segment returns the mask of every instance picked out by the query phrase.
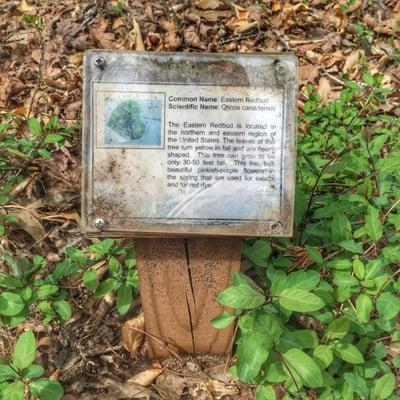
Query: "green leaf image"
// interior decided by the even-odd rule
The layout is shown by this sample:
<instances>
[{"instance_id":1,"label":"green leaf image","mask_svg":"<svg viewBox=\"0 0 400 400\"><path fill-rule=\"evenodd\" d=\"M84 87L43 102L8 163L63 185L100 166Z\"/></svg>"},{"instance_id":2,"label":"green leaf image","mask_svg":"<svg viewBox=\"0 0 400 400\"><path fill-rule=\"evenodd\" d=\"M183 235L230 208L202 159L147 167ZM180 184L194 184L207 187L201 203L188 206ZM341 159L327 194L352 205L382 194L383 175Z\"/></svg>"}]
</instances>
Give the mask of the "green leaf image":
<instances>
[{"instance_id":1,"label":"green leaf image","mask_svg":"<svg viewBox=\"0 0 400 400\"><path fill-rule=\"evenodd\" d=\"M107 125L116 132L127 138L132 139L140 139L143 135L145 131L145 126L141 119L141 112L140 105L136 101L132 100L128 100L122 102L113 110L109 119Z\"/></svg>"}]
</instances>

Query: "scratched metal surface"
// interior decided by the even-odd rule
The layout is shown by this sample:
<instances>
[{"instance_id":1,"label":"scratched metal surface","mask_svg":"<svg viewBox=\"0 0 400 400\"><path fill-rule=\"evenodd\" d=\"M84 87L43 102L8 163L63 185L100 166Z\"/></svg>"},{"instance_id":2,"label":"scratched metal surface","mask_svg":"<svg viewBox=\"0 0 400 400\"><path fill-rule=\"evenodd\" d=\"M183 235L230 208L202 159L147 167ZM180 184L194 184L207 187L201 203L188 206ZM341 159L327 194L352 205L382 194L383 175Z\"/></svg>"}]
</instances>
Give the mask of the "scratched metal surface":
<instances>
[{"instance_id":1,"label":"scratched metal surface","mask_svg":"<svg viewBox=\"0 0 400 400\"><path fill-rule=\"evenodd\" d=\"M295 135L297 60L292 54L208 54L178 53L145 53L98 50L86 51L84 62L83 141L82 229L88 237L195 236L199 235L214 236L291 236L293 221L295 174ZM108 112L100 103L100 91L102 102L116 88L139 83L151 85L191 85L195 87L202 85L236 87L240 90L255 88L271 93L275 91L284 93L282 133L281 191L279 207L272 210L265 206L261 213L253 219L227 218L216 215L212 218L179 218L167 213L163 219L157 214L145 215L151 204L162 203L163 199L157 199L157 183L160 179L152 166L154 159L147 161L145 153L138 158L138 152L129 148L116 148L99 138L104 133L103 114ZM154 179L154 190L144 195L149 186L141 184L142 179ZM229 200L222 195L217 199L221 209L231 207ZM246 206L239 198L234 204L238 215L242 215L240 208ZM268 197L268 191L263 192L261 186L261 193ZM135 175L135 171L140 169L141 175ZM145 96L141 101L149 101ZM266 197L264 205L269 205Z\"/></svg>"}]
</instances>

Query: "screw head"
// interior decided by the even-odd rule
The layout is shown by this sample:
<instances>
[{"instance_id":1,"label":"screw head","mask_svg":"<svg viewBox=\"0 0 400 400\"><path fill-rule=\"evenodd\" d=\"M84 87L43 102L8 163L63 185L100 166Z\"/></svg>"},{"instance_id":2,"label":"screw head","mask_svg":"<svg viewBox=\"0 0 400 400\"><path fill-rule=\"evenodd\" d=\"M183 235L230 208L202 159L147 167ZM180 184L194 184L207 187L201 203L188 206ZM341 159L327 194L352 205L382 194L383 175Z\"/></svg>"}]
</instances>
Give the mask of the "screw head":
<instances>
[{"instance_id":1,"label":"screw head","mask_svg":"<svg viewBox=\"0 0 400 400\"><path fill-rule=\"evenodd\" d=\"M284 75L286 74L286 70L287 70L285 65L281 62L280 62L278 63L277 63L275 67L276 71L279 75Z\"/></svg>"},{"instance_id":2,"label":"screw head","mask_svg":"<svg viewBox=\"0 0 400 400\"><path fill-rule=\"evenodd\" d=\"M275 233L278 233L281 229L281 223L279 222L273 222L271 225L271 231Z\"/></svg>"},{"instance_id":3,"label":"screw head","mask_svg":"<svg viewBox=\"0 0 400 400\"><path fill-rule=\"evenodd\" d=\"M94 61L94 65L99 68L101 69L104 68L105 64L105 60L104 58L99 56L100 57L96 57Z\"/></svg>"},{"instance_id":4,"label":"screw head","mask_svg":"<svg viewBox=\"0 0 400 400\"><path fill-rule=\"evenodd\" d=\"M97 229L101 230L105 227L106 223L106 221L104 219L100 218L96 218L94 224Z\"/></svg>"}]
</instances>

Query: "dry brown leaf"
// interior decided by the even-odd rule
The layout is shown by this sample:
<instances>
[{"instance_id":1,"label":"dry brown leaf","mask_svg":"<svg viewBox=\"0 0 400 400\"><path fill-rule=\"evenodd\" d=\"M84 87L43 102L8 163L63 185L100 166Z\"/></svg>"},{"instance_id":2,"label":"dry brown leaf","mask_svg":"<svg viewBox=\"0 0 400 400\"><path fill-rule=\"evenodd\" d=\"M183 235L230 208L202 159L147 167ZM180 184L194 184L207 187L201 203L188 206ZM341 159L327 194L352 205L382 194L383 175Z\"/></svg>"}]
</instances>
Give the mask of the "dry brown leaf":
<instances>
[{"instance_id":1,"label":"dry brown leaf","mask_svg":"<svg viewBox=\"0 0 400 400\"><path fill-rule=\"evenodd\" d=\"M127 381L127 383L132 384L140 385L141 386L146 387L152 384L158 376L162 374L163 370L160 368L151 368L135 375Z\"/></svg>"},{"instance_id":2,"label":"dry brown leaf","mask_svg":"<svg viewBox=\"0 0 400 400\"><path fill-rule=\"evenodd\" d=\"M205 10L210 9L217 9L220 5L220 1L218 0L195 0L194 4L197 8Z\"/></svg>"},{"instance_id":3,"label":"dry brown leaf","mask_svg":"<svg viewBox=\"0 0 400 400\"><path fill-rule=\"evenodd\" d=\"M16 94L20 92L24 89L25 85L19 80L15 78L4 72L0 72L0 107L6 107L8 100L11 95Z\"/></svg>"},{"instance_id":4,"label":"dry brown leaf","mask_svg":"<svg viewBox=\"0 0 400 400\"><path fill-rule=\"evenodd\" d=\"M140 30L140 28L136 20L134 18L133 20L133 29L135 33L136 40L135 43L135 50L138 51L145 51L145 49L142 37Z\"/></svg>"},{"instance_id":5,"label":"dry brown leaf","mask_svg":"<svg viewBox=\"0 0 400 400\"><path fill-rule=\"evenodd\" d=\"M35 7L32 6L27 3L26 0L21 0L20 3L17 8L20 13L24 15L31 15L36 12Z\"/></svg>"},{"instance_id":6,"label":"dry brown leaf","mask_svg":"<svg viewBox=\"0 0 400 400\"><path fill-rule=\"evenodd\" d=\"M314 82L317 77L319 73L318 70L314 64L306 64L301 66L300 66L298 71L299 79L299 85L301 86L308 83L314 83Z\"/></svg>"},{"instance_id":7,"label":"dry brown leaf","mask_svg":"<svg viewBox=\"0 0 400 400\"><path fill-rule=\"evenodd\" d=\"M359 65L359 60L360 56L364 55L364 51L359 49L352 51L347 58L344 64L343 68L343 72L345 73L349 73L350 78L352 78L357 74Z\"/></svg>"},{"instance_id":8,"label":"dry brown leaf","mask_svg":"<svg viewBox=\"0 0 400 400\"><path fill-rule=\"evenodd\" d=\"M231 396L236 395L239 393L239 389L236 385L228 384L221 382L217 380L210 380L207 384L207 386L212 395L217 397L218 398L222 398L226 396Z\"/></svg>"},{"instance_id":9,"label":"dry brown leaf","mask_svg":"<svg viewBox=\"0 0 400 400\"><path fill-rule=\"evenodd\" d=\"M320 97L322 105L323 104L325 104L329 98L331 93L331 88L329 80L325 77L321 77L318 84L318 93Z\"/></svg>"},{"instance_id":10,"label":"dry brown leaf","mask_svg":"<svg viewBox=\"0 0 400 400\"><path fill-rule=\"evenodd\" d=\"M136 384L127 382L123 383L109 377L100 377L100 381L109 388L108 391L108 396L113 399L144 399L148 400L152 398L153 392L146 388Z\"/></svg>"},{"instance_id":11,"label":"dry brown leaf","mask_svg":"<svg viewBox=\"0 0 400 400\"><path fill-rule=\"evenodd\" d=\"M90 28L90 35L91 37L96 43L100 48L108 49L116 47L115 46L115 36L113 33L109 32L105 32L103 29L99 28Z\"/></svg>"},{"instance_id":12,"label":"dry brown leaf","mask_svg":"<svg viewBox=\"0 0 400 400\"><path fill-rule=\"evenodd\" d=\"M144 330L144 314L140 313L136 318L126 321L122 328L122 343L126 350L130 352L133 357L136 354L140 348L143 342L144 334L137 329Z\"/></svg>"},{"instance_id":13,"label":"dry brown leaf","mask_svg":"<svg viewBox=\"0 0 400 400\"><path fill-rule=\"evenodd\" d=\"M46 236L46 232L39 220L39 219L34 216L33 213L25 210L19 210L12 213L17 219L16 225L20 227L20 228L28 233L35 241L35 242L39 242Z\"/></svg>"}]
</instances>

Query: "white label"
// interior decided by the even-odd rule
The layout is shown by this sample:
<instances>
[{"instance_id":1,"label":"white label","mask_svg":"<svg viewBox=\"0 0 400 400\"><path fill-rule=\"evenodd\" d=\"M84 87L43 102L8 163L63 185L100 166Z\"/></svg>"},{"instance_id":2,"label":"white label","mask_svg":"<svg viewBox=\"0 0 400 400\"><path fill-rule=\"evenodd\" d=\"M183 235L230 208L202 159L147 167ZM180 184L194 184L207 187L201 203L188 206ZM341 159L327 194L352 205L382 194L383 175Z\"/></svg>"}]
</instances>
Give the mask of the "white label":
<instances>
[{"instance_id":1,"label":"white label","mask_svg":"<svg viewBox=\"0 0 400 400\"><path fill-rule=\"evenodd\" d=\"M95 97L95 130L96 134L93 190L94 196L117 196L131 212L131 217L139 219L260 220L273 219L280 215L282 200L282 167L284 94L281 89L220 86L130 84L98 84L94 85ZM116 186L120 188L115 194Z\"/></svg>"}]
</instances>

